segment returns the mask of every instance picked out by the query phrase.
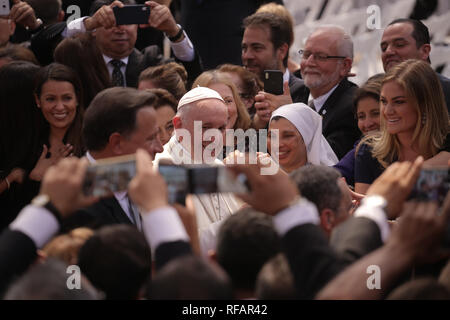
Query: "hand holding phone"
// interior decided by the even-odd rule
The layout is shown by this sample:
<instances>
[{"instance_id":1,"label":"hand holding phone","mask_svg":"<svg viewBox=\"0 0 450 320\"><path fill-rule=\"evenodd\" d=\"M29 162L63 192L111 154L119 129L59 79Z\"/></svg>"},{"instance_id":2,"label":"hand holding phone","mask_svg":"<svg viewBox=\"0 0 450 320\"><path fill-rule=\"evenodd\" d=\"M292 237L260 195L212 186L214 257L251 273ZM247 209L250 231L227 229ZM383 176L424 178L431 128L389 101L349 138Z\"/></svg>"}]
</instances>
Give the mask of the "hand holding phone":
<instances>
[{"instance_id":1,"label":"hand holding phone","mask_svg":"<svg viewBox=\"0 0 450 320\"><path fill-rule=\"evenodd\" d=\"M248 191L245 176L243 175L235 177L229 172L225 166L218 166L198 165L188 166L176 165L168 160L161 160L159 164L159 171L167 183L168 189L169 203L179 203L184 205L185 198L189 194L204 194L224 192L244 193Z\"/></svg>"}]
</instances>

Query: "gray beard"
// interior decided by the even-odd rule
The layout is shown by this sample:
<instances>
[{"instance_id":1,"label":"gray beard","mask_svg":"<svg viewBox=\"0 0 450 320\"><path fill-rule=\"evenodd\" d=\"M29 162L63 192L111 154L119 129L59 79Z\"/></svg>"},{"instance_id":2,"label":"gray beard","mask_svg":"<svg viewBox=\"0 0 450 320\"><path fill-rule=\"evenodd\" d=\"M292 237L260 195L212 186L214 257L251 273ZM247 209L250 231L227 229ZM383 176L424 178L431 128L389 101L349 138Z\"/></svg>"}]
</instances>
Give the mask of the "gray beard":
<instances>
[{"instance_id":1,"label":"gray beard","mask_svg":"<svg viewBox=\"0 0 450 320\"><path fill-rule=\"evenodd\" d=\"M306 86L310 89L314 89L318 88L323 87L331 83L337 83L339 79L339 70L337 70L332 74L331 74L329 78L322 76L319 79L313 80L308 76L303 76L304 82Z\"/></svg>"}]
</instances>

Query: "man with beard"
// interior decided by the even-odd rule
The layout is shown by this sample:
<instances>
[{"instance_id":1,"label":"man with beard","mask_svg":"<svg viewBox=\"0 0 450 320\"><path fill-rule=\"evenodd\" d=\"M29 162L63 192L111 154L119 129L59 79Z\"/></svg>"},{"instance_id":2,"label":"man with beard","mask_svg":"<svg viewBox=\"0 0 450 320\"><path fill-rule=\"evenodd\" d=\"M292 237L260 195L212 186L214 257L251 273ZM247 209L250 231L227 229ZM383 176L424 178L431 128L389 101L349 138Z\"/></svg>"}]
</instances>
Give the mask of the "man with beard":
<instances>
[{"instance_id":1,"label":"man with beard","mask_svg":"<svg viewBox=\"0 0 450 320\"><path fill-rule=\"evenodd\" d=\"M301 72L308 94L302 97L302 101L318 112L323 117L323 127L322 132L339 159L352 149L355 142L360 136L352 110L354 92L358 87L346 79L351 69L353 60L353 43L350 37L340 26L322 26L317 29L307 38L304 49L300 50L301 58Z\"/></svg>"},{"instance_id":2,"label":"man with beard","mask_svg":"<svg viewBox=\"0 0 450 320\"><path fill-rule=\"evenodd\" d=\"M293 41L293 32L292 27L287 19L275 14L267 12L258 12L246 18L243 23L245 29L242 41L242 62L244 67L257 75L263 82L263 76L264 70L279 70L283 72L284 94L278 96L267 93L260 93L255 97L257 113L254 120L255 125L259 128L266 127L270 119L271 113L280 106L294 102L301 102L301 97L305 96L305 88L302 80L290 73L287 67L290 46Z\"/></svg>"}]
</instances>

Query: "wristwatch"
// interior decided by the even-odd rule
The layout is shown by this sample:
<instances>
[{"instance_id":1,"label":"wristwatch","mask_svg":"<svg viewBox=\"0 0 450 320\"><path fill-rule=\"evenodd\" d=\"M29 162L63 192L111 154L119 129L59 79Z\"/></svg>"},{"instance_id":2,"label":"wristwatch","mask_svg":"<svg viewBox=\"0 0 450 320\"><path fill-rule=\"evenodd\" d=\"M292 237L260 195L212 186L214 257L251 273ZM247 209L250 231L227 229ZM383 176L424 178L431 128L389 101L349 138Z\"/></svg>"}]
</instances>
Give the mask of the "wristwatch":
<instances>
[{"instance_id":1,"label":"wristwatch","mask_svg":"<svg viewBox=\"0 0 450 320\"><path fill-rule=\"evenodd\" d=\"M32 199L34 200L32 200L31 204L35 206L44 208L46 209L55 216L59 223L61 223L62 219L61 213L59 211L52 203L49 196L45 194L41 194Z\"/></svg>"},{"instance_id":2,"label":"wristwatch","mask_svg":"<svg viewBox=\"0 0 450 320\"><path fill-rule=\"evenodd\" d=\"M363 197L362 203L363 205L371 207L379 208L386 212L387 202L385 198L379 195L371 195L364 198Z\"/></svg>"},{"instance_id":3,"label":"wristwatch","mask_svg":"<svg viewBox=\"0 0 450 320\"><path fill-rule=\"evenodd\" d=\"M177 34L172 37L168 37L168 39L172 42L176 42L180 39L181 39L184 33L184 31L182 27L180 26L179 25L180 29L177 33Z\"/></svg>"}]
</instances>

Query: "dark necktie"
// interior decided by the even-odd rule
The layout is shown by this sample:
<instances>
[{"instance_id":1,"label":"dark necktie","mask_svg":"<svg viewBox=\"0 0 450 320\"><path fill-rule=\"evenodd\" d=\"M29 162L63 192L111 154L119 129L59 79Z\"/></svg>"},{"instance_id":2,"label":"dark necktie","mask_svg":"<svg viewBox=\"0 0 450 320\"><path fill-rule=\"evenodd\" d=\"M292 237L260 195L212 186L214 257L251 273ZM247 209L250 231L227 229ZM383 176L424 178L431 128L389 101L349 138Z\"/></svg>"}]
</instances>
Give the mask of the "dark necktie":
<instances>
[{"instance_id":1,"label":"dark necktie","mask_svg":"<svg viewBox=\"0 0 450 320\"><path fill-rule=\"evenodd\" d=\"M142 231L142 219L140 215L139 211L136 206L132 203L130 198L127 195L130 215L133 223L139 231Z\"/></svg>"},{"instance_id":2,"label":"dark necktie","mask_svg":"<svg viewBox=\"0 0 450 320\"><path fill-rule=\"evenodd\" d=\"M308 104L310 108L312 108L315 112L316 110L314 103L314 100L311 100Z\"/></svg>"},{"instance_id":3,"label":"dark necktie","mask_svg":"<svg viewBox=\"0 0 450 320\"><path fill-rule=\"evenodd\" d=\"M122 87L124 87L125 84L123 75L121 71L121 67L125 64L122 61L118 60L111 60L110 62L114 69L113 68L112 77L112 82L113 86Z\"/></svg>"}]
</instances>

